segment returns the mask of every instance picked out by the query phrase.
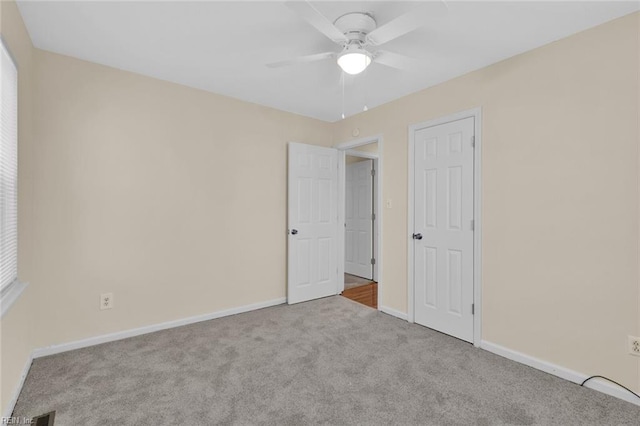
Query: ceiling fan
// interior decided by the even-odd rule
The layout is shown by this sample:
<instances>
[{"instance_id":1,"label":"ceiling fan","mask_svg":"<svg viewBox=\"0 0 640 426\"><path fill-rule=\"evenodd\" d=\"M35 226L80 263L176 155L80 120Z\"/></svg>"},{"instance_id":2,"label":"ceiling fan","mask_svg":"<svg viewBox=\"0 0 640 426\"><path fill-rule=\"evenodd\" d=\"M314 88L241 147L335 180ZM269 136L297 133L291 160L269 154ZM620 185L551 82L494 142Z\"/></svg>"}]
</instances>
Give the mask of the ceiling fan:
<instances>
[{"instance_id":1,"label":"ceiling fan","mask_svg":"<svg viewBox=\"0 0 640 426\"><path fill-rule=\"evenodd\" d=\"M362 72L373 62L403 70L414 69L419 61L415 59L396 53L384 50L372 49L417 29L425 24L428 19L445 12L446 8L442 2L432 2L422 3L414 10L398 17L379 27L374 17L370 13L356 12L348 13L341 16L332 23L313 6L307 1L286 1L286 5L319 31L342 48L340 52L326 52L303 56L288 60L267 64L268 67L274 68L335 58L339 66L345 73L354 75Z\"/></svg>"}]
</instances>

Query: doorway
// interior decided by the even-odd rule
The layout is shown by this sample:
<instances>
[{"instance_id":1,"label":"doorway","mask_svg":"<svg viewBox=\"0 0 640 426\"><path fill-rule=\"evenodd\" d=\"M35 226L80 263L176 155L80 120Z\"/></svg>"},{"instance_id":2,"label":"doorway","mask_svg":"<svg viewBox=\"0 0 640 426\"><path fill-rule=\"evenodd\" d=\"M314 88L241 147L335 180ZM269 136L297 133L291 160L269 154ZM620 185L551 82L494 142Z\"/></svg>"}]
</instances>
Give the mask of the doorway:
<instances>
[{"instance_id":1,"label":"doorway","mask_svg":"<svg viewBox=\"0 0 640 426\"><path fill-rule=\"evenodd\" d=\"M371 160L374 168L372 199L374 216L371 235L373 250L371 275L370 306L386 312L394 311L379 305L383 291L382 230L383 217L381 184L383 173L383 160L381 155L383 142L381 135L347 142L329 148L292 142L288 143L287 216L287 303L293 304L333 295L341 295L345 290L345 212L346 204L345 195L346 163L347 155Z\"/></svg>"},{"instance_id":2,"label":"doorway","mask_svg":"<svg viewBox=\"0 0 640 426\"><path fill-rule=\"evenodd\" d=\"M354 156L346 154L345 180L345 274L371 281L374 277L375 256L373 251L374 235L374 221L375 217L374 208L373 183L375 171L373 159ZM347 288L347 281L344 288Z\"/></svg>"},{"instance_id":3,"label":"doorway","mask_svg":"<svg viewBox=\"0 0 640 426\"><path fill-rule=\"evenodd\" d=\"M343 153L344 165L340 187L343 191L341 198L343 202L339 208L341 213L340 222L343 226L342 274L343 280L340 291L343 296L378 310L379 288L379 227L381 220L379 212L380 189L379 180L380 172L379 137L351 142L337 147Z\"/></svg>"},{"instance_id":4,"label":"doorway","mask_svg":"<svg viewBox=\"0 0 640 426\"><path fill-rule=\"evenodd\" d=\"M343 296L373 308L377 308L377 284L374 279L375 259L374 246L375 236L375 203L374 190L375 168L374 159L347 152L345 163L345 260L344 289ZM370 148L374 144L363 146L371 151L377 149L377 144Z\"/></svg>"}]
</instances>

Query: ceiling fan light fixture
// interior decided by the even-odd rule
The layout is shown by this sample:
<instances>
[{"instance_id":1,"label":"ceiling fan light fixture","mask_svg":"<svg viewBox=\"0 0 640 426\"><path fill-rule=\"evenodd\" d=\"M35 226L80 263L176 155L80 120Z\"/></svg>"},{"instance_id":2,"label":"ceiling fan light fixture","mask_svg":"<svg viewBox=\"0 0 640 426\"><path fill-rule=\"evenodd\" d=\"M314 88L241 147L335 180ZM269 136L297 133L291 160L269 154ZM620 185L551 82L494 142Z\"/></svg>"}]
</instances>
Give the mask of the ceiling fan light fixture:
<instances>
[{"instance_id":1,"label":"ceiling fan light fixture","mask_svg":"<svg viewBox=\"0 0 640 426\"><path fill-rule=\"evenodd\" d=\"M372 59L371 54L360 46L353 47L349 46L338 56L337 63L344 72L351 75L355 75L364 71L370 64Z\"/></svg>"}]
</instances>

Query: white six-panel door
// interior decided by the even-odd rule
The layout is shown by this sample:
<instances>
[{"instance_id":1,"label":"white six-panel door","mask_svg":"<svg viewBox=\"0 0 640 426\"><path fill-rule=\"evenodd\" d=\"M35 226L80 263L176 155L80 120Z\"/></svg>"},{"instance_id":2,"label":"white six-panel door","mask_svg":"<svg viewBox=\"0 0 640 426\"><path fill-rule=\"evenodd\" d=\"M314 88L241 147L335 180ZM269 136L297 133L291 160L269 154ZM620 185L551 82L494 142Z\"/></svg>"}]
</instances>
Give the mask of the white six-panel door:
<instances>
[{"instance_id":1,"label":"white six-panel door","mask_svg":"<svg viewBox=\"0 0 640 426\"><path fill-rule=\"evenodd\" d=\"M296 303L337 294L337 224L338 154L336 149L293 143L289 143L288 162L288 303Z\"/></svg>"},{"instance_id":2,"label":"white six-panel door","mask_svg":"<svg viewBox=\"0 0 640 426\"><path fill-rule=\"evenodd\" d=\"M373 256L373 223L372 219L373 209L373 160L366 160L346 165L345 206L345 272L354 275L373 280L373 266L371 260Z\"/></svg>"},{"instance_id":3,"label":"white six-panel door","mask_svg":"<svg viewBox=\"0 0 640 426\"><path fill-rule=\"evenodd\" d=\"M473 343L473 256L474 156L473 151L474 117L460 120L432 127L416 130L414 136L414 302L415 322Z\"/></svg>"}]
</instances>

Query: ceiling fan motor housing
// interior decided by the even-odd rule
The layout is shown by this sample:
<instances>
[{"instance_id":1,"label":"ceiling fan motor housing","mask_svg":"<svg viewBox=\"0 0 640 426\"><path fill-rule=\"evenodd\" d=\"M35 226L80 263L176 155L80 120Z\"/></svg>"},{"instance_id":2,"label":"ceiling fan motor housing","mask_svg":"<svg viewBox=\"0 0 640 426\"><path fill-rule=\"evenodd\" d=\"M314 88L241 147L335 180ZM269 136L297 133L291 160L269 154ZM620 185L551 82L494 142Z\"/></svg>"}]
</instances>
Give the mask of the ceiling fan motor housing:
<instances>
[{"instance_id":1,"label":"ceiling fan motor housing","mask_svg":"<svg viewBox=\"0 0 640 426\"><path fill-rule=\"evenodd\" d=\"M344 33L348 40L347 45L349 45L355 42L360 44L364 44L366 35L376 29L377 25L375 19L370 14L357 12L353 12L341 16L335 20L334 24L338 29Z\"/></svg>"}]
</instances>

